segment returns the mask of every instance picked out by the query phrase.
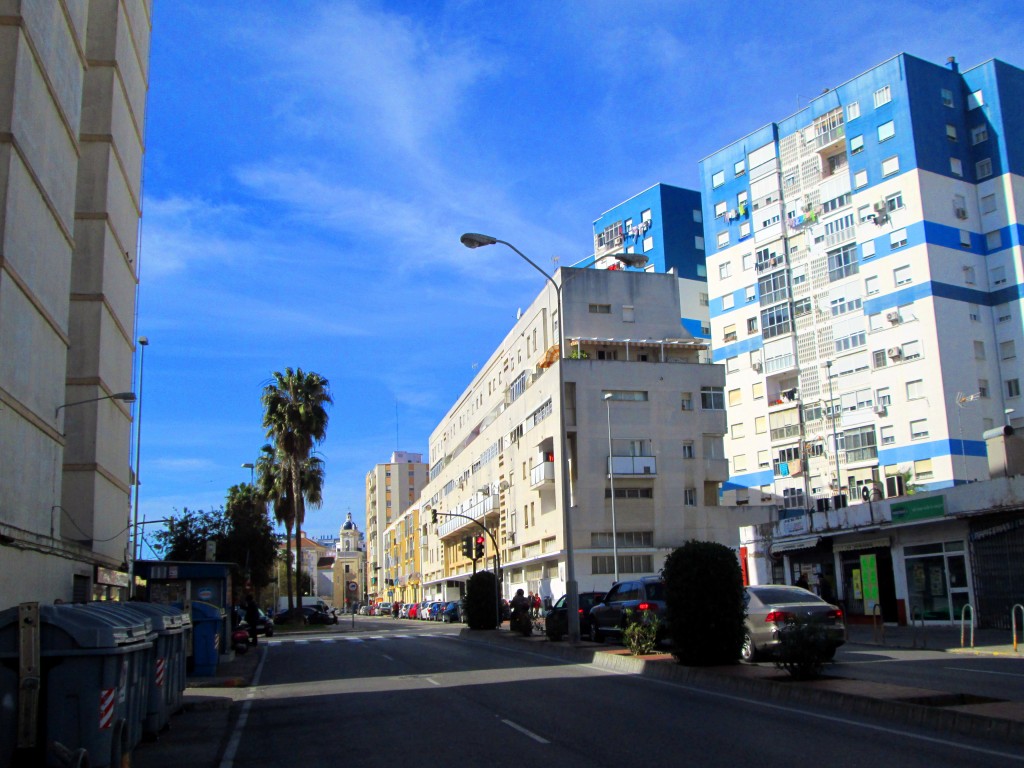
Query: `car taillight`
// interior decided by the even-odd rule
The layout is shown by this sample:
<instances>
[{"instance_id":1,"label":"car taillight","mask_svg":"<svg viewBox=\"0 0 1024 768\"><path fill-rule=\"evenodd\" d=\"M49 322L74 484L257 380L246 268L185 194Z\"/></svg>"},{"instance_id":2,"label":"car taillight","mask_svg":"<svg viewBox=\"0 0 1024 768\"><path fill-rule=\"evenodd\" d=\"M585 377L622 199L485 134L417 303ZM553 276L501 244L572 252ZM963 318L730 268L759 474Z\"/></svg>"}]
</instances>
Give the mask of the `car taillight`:
<instances>
[{"instance_id":1,"label":"car taillight","mask_svg":"<svg viewBox=\"0 0 1024 768\"><path fill-rule=\"evenodd\" d=\"M765 618L765 623L784 623L792 620L795 618L793 614L785 611L773 610L768 613Z\"/></svg>"},{"instance_id":2,"label":"car taillight","mask_svg":"<svg viewBox=\"0 0 1024 768\"><path fill-rule=\"evenodd\" d=\"M837 609L829 612L828 617L837 621L843 621L843 612L841 609Z\"/></svg>"},{"instance_id":3,"label":"car taillight","mask_svg":"<svg viewBox=\"0 0 1024 768\"><path fill-rule=\"evenodd\" d=\"M637 607L637 610L642 611L648 611L657 612L657 606L655 603L645 602L640 602Z\"/></svg>"}]
</instances>

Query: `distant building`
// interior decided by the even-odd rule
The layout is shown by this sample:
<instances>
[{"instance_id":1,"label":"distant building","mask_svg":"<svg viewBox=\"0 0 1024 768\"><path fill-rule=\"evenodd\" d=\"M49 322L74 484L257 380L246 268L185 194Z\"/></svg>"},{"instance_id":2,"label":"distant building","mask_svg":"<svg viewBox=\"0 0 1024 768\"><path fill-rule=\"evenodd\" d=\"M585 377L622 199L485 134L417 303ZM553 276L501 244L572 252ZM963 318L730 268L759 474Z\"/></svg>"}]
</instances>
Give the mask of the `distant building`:
<instances>
[{"instance_id":1,"label":"distant building","mask_svg":"<svg viewBox=\"0 0 1024 768\"><path fill-rule=\"evenodd\" d=\"M349 512L339 531L334 556L333 581L334 605L339 609L357 602L361 603L366 602L365 544L363 535L353 521L351 512Z\"/></svg>"},{"instance_id":2,"label":"distant building","mask_svg":"<svg viewBox=\"0 0 1024 768\"><path fill-rule=\"evenodd\" d=\"M119 599L127 597L129 580L132 473L130 469L131 400L111 397L132 391L137 286L139 274L138 238L152 8L149 1L125 3L87 0L73 3L6 3L0 39L0 159L0 401L0 609L24 601Z\"/></svg>"},{"instance_id":3,"label":"distant building","mask_svg":"<svg viewBox=\"0 0 1024 768\"><path fill-rule=\"evenodd\" d=\"M386 594L384 582L386 565L384 532L417 498L426 481L427 466L422 460L422 454L399 451L393 453L389 463L375 465L366 475L367 564L368 590L367 599L371 601L378 600Z\"/></svg>"}]
</instances>

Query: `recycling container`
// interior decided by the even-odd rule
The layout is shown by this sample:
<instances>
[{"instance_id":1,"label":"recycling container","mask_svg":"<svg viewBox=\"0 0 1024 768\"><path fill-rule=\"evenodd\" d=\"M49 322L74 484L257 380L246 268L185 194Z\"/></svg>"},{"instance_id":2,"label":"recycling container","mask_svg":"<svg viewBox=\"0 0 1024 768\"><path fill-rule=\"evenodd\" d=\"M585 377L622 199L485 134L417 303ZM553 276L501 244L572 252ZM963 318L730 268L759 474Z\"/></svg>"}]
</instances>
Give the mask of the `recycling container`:
<instances>
[{"instance_id":1,"label":"recycling container","mask_svg":"<svg viewBox=\"0 0 1024 768\"><path fill-rule=\"evenodd\" d=\"M44 605L29 603L0 612L0 699L13 705L0 707L0 765L57 766L56 758L48 752L48 745L55 741L70 750L85 749L91 767L120 766L134 747L131 732L131 673L151 647L144 624L129 617L93 610L87 605ZM25 726L19 734L19 700L32 701L28 693L34 690L39 694L34 706L28 709L22 722ZM21 648L38 647L38 666L32 665L29 652L23 660Z\"/></svg>"},{"instance_id":2,"label":"recycling container","mask_svg":"<svg viewBox=\"0 0 1024 768\"><path fill-rule=\"evenodd\" d=\"M224 625L225 611L218 606L202 601L191 601L191 614L193 630L193 674L197 676L212 676L216 674L219 659L221 643L221 633Z\"/></svg>"}]
</instances>

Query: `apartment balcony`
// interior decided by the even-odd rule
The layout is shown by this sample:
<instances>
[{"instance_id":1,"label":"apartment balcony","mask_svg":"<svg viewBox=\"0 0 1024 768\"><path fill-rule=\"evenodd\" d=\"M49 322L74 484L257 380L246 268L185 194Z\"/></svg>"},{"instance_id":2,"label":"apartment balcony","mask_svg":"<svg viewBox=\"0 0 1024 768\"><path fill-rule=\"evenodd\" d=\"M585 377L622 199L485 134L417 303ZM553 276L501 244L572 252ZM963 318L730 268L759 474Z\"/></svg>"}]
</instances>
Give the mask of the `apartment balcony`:
<instances>
[{"instance_id":1,"label":"apartment balcony","mask_svg":"<svg viewBox=\"0 0 1024 768\"><path fill-rule=\"evenodd\" d=\"M755 271L760 274L760 273L785 267L787 263L787 260L785 256L776 256L760 261L755 264Z\"/></svg>"},{"instance_id":2,"label":"apartment balcony","mask_svg":"<svg viewBox=\"0 0 1024 768\"><path fill-rule=\"evenodd\" d=\"M465 526L472 525L472 521L481 520L495 508L495 496L489 495L473 502L466 502L452 509L442 511L452 515L460 516L447 516L442 513L439 517L438 535L442 539L456 532Z\"/></svg>"},{"instance_id":3,"label":"apartment balcony","mask_svg":"<svg viewBox=\"0 0 1024 768\"><path fill-rule=\"evenodd\" d=\"M726 482L729 478L729 473L728 460L723 458L719 459L703 459L705 480L709 482Z\"/></svg>"},{"instance_id":4,"label":"apartment balcony","mask_svg":"<svg viewBox=\"0 0 1024 768\"><path fill-rule=\"evenodd\" d=\"M799 424L792 424L770 430L770 438L772 442L788 441L800 436L801 430Z\"/></svg>"},{"instance_id":5,"label":"apartment balcony","mask_svg":"<svg viewBox=\"0 0 1024 768\"><path fill-rule=\"evenodd\" d=\"M532 467L530 471L531 489L537 489L554 485L555 467L554 462L545 461Z\"/></svg>"},{"instance_id":6,"label":"apartment balcony","mask_svg":"<svg viewBox=\"0 0 1024 768\"><path fill-rule=\"evenodd\" d=\"M856 236L855 226L850 226L834 232L830 233L825 236L825 244L826 248L832 248L854 240Z\"/></svg>"},{"instance_id":7,"label":"apartment balcony","mask_svg":"<svg viewBox=\"0 0 1024 768\"><path fill-rule=\"evenodd\" d=\"M794 388L781 390L768 394L768 405L770 409L777 409L783 406L791 407L800 403L799 389Z\"/></svg>"},{"instance_id":8,"label":"apartment balcony","mask_svg":"<svg viewBox=\"0 0 1024 768\"><path fill-rule=\"evenodd\" d=\"M654 476L657 474L656 463L656 458L652 456L612 456L612 471L615 476Z\"/></svg>"},{"instance_id":9,"label":"apartment balcony","mask_svg":"<svg viewBox=\"0 0 1024 768\"><path fill-rule=\"evenodd\" d=\"M841 463L844 465L853 465L865 463L872 464L877 463L878 455L878 451L877 446L868 446L861 448L841 451Z\"/></svg>"},{"instance_id":10,"label":"apartment balcony","mask_svg":"<svg viewBox=\"0 0 1024 768\"><path fill-rule=\"evenodd\" d=\"M820 152L828 150L836 146L845 140L845 125L839 125L827 131L820 133L813 138L813 143L815 151Z\"/></svg>"}]
</instances>

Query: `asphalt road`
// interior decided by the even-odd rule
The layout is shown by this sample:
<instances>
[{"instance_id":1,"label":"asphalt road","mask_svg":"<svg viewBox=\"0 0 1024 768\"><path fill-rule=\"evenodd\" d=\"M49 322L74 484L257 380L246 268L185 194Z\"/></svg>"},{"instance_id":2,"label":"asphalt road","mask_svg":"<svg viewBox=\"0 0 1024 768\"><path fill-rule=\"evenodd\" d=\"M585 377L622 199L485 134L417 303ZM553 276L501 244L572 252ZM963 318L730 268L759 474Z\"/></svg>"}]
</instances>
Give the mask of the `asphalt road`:
<instances>
[{"instance_id":1,"label":"asphalt road","mask_svg":"<svg viewBox=\"0 0 1024 768\"><path fill-rule=\"evenodd\" d=\"M1021 765L1024 757L1012 748L932 732L892 728L883 721L857 718L842 713L763 703L739 696L566 663L526 651L456 637L461 627L379 619L360 624L360 633L275 641L268 649L229 742L223 766L355 765L370 766L448 765L453 766L640 766L683 763L701 766L786 766L821 763L833 766L871 766L897 763L902 767Z\"/></svg>"}]
</instances>

